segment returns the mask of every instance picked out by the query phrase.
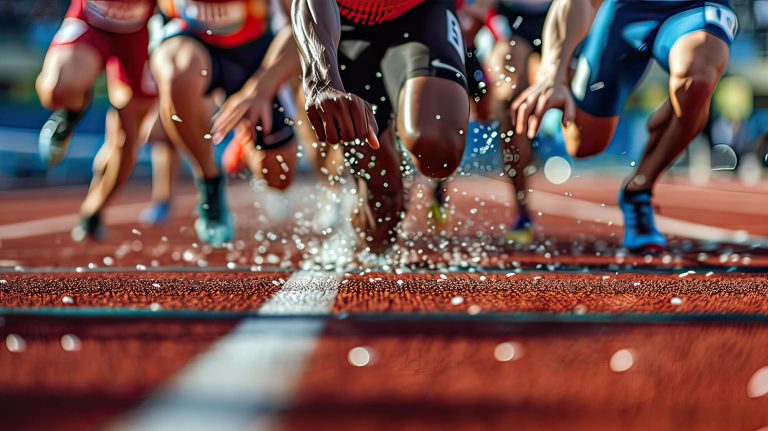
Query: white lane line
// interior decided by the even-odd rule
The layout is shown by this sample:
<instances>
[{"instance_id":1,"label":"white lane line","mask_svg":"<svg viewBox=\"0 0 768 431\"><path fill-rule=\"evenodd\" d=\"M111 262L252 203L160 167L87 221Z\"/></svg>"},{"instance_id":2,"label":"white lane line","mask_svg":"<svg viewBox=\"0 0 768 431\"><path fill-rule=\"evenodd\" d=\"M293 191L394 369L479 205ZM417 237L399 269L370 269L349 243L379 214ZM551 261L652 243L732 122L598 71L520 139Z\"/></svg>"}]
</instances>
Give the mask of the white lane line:
<instances>
[{"instance_id":1,"label":"white lane line","mask_svg":"<svg viewBox=\"0 0 768 431\"><path fill-rule=\"evenodd\" d=\"M540 191L531 193L532 207L546 214L559 216L591 222L604 223L611 222L616 225L623 226L623 217L618 207L612 206L605 206L592 202ZM657 214L656 219L660 230L666 233L681 237L709 241L736 243L768 244L768 237L752 235L745 231L728 229L686 221Z\"/></svg>"},{"instance_id":2,"label":"white lane line","mask_svg":"<svg viewBox=\"0 0 768 431\"><path fill-rule=\"evenodd\" d=\"M280 290L266 303L259 309L259 314L267 316L274 315L325 315L329 313L335 303L341 278L339 274L316 271L300 271L293 274Z\"/></svg>"},{"instance_id":3,"label":"white lane line","mask_svg":"<svg viewBox=\"0 0 768 431\"><path fill-rule=\"evenodd\" d=\"M147 399L135 410L107 428L111 431L168 431L172 430L209 431L267 430L276 428L276 413L290 407L296 385L317 344L318 338L326 323L318 319L284 319L279 320L252 318L243 321L230 333L218 341L205 353L195 359L170 381ZM266 315L328 315L335 302L341 275L304 271L295 273L277 293L261 308L260 313Z\"/></svg>"},{"instance_id":4,"label":"white lane line","mask_svg":"<svg viewBox=\"0 0 768 431\"><path fill-rule=\"evenodd\" d=\"M17 239L51 234L64 233L69 232L76 224L80 222L80 217L77 213L64 215L3 225L0 226L0 240ZM146 202L120 205L109 207L105 210L104 220L109 225L132 223L138 223L138 213L151 202ZM179 204L185 206L189 202L193 202L196 197L192 195L175 198Z\"/></svg>"},{"instance_id":5,"label":"white lane line","mask_svg":"<svg viewBox=\"0 0 768 431\"><path fill-rule=\"evenodd\" d=\"M251 318L243 321L229 334L221 339L208 351L195 359L170 381L147 399L137 408L106 429L110 431L169 431L182 429L186 431L222 431L269 430L278 428L278 414L291 406L297 384L318 342L318 338L325 326L325 321L318 319L279 319ZM260 308L259 313L265 316L316 316L329 314L335 303L342 275L338 272L300 271L293 274L277 293ZM331 237L322 247L337 243L337 234ZM352 253L353 248L344 248L340 254ZM345 260L351 257L338 255L338 259Z\"/></svg>"}]
</instances>

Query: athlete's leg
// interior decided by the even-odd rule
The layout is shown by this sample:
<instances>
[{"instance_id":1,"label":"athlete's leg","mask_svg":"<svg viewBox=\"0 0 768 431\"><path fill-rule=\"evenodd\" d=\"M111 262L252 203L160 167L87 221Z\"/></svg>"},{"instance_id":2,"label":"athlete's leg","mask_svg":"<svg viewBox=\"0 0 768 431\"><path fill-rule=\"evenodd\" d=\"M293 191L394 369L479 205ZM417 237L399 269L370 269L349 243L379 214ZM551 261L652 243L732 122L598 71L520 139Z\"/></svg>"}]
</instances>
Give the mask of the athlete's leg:
<instances>
[{"instance_id":1,"label":"athlete's leg","mask_svg":"<svg viewBox=\"0 0 768 431\"><path fill-rule=\"evenodd\" d=\"M658 178L689 144L692 139L702 130L706 123L712 94L726 66L729 56L729 47L723 40L706 32L701 31L688 34L675 43L669 55L670 77L669 85L670 99L662 106L649 123L652 138L658 136L656 140L651 141L635 173L627 184L627 190L647 190L652 188Z\"/></svg>"},{"instance_id":2,"label":"athlete's leg","mask_svg":"<svg viewBox=\"0 0 768 431\"><path fill-rule=\"evenodd\" d=\"M413 157L414 163L419 171L427 177L439 179L448 178L458 167L464 150L469 114L469 102L466 89L454 81L437 77L419 76L407 80L400 93L398 105L397 122L397 133Z\"/></svg>"},{"instance_id":3,"label":"athlete's leg","mask_svg":"<svg viewBox=\"0 0 768 431\"><path fill-rule=\"evenodd\" d=\"M134 98L123 108L119 110L111 109L107 115L107 130L105 142L94 161L94 175L86 198L81 206L80 213L82 217L87 218L101 212L118 188L128 179L134 168L139 147L143 144L146 138L146 134L142 132L142 122L154 106L154 99L140 98Z\"/></svg>"},{"instance_id":4,"label":"athlete's leg","mask_svg":"<svg viewBox=\"0 0 768 431\"><path fill-rule=\"evenodd\" d=\"M353 211L352 222L357 232L373 252L383 252L396 240L397 228L406 209L406 199L400 160L392 126L379 134L380 148L372 151L367 145L354 147L355 153L349 158L351 173L356 176L360 203Z\"/></svg>"},{"instance_id":5,"label":"athlete's leg","mask_svg":"<svg viewBox=\"0 0 768 431\"><path fill-rule=\"evenodd\" d=\"M55 39L46 56L42 70L36 81L36 88L43 107L54 111L41 130L38 143L41 160L49 166L55 166L63 160L67 152L73 131L83 115L89 103L92 88L104 65L104 54L96 46L101 44L100 33L93 31L89 34L87 24L77 20L65 20L62 29L66 26L79 24L84 27L80 37L92 41L93 45L80 40L72 41L61 38Z\"/></svg>"},{"instance_id":6,"label":"athlete's leg","mask_svg":"<svg viewBox=\"0 0 768 431\"><path fill-rule=\"evenodd\" d=\"M518 208L524 211L527 204L527 181L525 175L526 168L532 163L532 154L531 141L523 134L514 134L509 109L512 100L528 87L529 78L528 71L528 59L534 49L529 42L521 38L513 37L511 41L504 40L497 43L494 48L491 56L490 73L493 80L493 110L495 118L499 121L499 131L501 144L503 167L504 171L512 182Z\"/></svg>"},{"instance_id":7,"label":"athlete's leg","mask_svg":"<svg viewBox=\"0 0 768 431\"><path fill-rule=\"evenodd\" d=\"M104 61L98 51L93 47L84 43L74 43L62 45L52 45L45 58L42 70L36 81L36 89L42 105L47 109L52 110L65 109L75 112L83 111L89 103L89 95L104 66Z\"/></svg>"},{"instance_id":8,"label":"athlete's leg","mask_svg":"<svg viewBox=\"0 0 768 431\"><path fill-rule=\"evenodd\" d=\"M166 40L156 49L151 58L152 70L158 85L159 95L159 111L163 127L173 143L188 154L196 177L202 179L214 178L220 176L219 170L215 162L210 136L210 122L214 112L210 103L204 103L206 93L210 85L210 75L200 71L211 71L211 57L201 43L189 37L179 36Z\"/></svg>"},{"instance_id":9,"label":"athlete's leg","mask_svg":"<svg viewBox=\"0 0 768 431\"><path fill-rule=\"evenodd\" d=\"M163 203L170 202L172 198L172 189L179 170L180 160L178 153L171 143L163 128L161 121L157 118L152 127L148 140L151 144L152 178L152 201L156 203Z\"/></svg>"}]
</instances>

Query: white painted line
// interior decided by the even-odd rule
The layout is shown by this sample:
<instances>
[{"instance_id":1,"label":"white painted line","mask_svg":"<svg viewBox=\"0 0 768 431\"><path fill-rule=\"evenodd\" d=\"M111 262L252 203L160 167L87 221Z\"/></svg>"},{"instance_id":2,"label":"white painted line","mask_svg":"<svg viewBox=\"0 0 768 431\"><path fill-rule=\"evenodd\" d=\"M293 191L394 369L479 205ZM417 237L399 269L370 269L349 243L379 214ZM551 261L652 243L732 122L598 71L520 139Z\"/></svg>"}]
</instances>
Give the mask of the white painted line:
<instances>
[{"instance_id":1,"label":"white painted line","mask_svg":"<svg viewBox=\"0 0 768 431\"><path fill-rule=\"evenodd\" d=\"M314 271L300 271L293 274L280 290L259 310L259 315L324 315L329 313L335 303L339 286L341 279L341 275L333 273Z\"/></svg>"},{"instance_id":2,"label":"white painted line","mask_svg":"<svg viewBox=\"0 0 768 431\"><path fill-rule=\"evenodd\" d=\"M606 223L611 222L616 225L623 226L623 216L618 207L603 205L592 202L540 191L531 194L531 207L546 214L560 216L588 222ZM750 234L744 231L721 228L682 220L657 214L656 219L660 231L677 236L700 240L721 242L738 243L768 244L768 238Z\"/></svg>"},{"instance_id":3,"label":"white painted line","mask_svg":"<svg viewBox=\"0 0 768 431\"><path fill-rule=\"evenodd\" d=\"M208 351L196 359L135 410L105 429L112 431L212 431L268 430L276 428L275 413L290 406L292 395L302 373L317 344L317 339L325 323L316 319L293 320L247 319L242 322L228 335L220 340Z\"/></svg>"},{"instance_id":4,"label":"white painted line","mask_svg":"<svg viewBox=\"0 0 768 431\"><path fill-rule=\"evenodd\" d=\"M4 225L0 226L0 240L17 239L52 234L69 232L76 224L80 222L80 216L77 214L64 215ZM151 202L145 202L106 207L104 221L109 225L132 223L138 223L138 213ZM174 198L180 202L194 201L195 197L191 195Z\"/></svg>"},{"instance_id":5,"label":"white painted line","mask_svg":"<svg viewBox=\"0 0 768 431\"><path fill-rule=\"evenodd\" d=\"M220 340L208 351L196 359L139 407L106 429L110 431L169 431L174 430L197 431L233 431L270 430L278 427L276 414L291 406L295 388L317 344L318 337L326 323L321 319L283 319L277 320L253 318L244 320L229 334ZM293 274L277 293L261 307L259 313L265 316L328 315L334 306L341 278L341 274L315 271L300 271Z\"/></svg>"}]
</instances>

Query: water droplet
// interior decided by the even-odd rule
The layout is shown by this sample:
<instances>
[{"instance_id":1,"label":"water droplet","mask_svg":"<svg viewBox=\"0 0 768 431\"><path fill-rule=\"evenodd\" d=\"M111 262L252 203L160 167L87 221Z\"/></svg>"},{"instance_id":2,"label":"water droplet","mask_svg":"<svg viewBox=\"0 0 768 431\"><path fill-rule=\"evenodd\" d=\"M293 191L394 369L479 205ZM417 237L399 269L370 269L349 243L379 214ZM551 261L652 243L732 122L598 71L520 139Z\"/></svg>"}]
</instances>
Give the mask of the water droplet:
<instances>
[{"instance_id":1,"label":"water droplet","mask_svg":"<svg viewBox=\"0 0 768 431\"><path fill-rule=\"evenodd\" d=\"M634 357L633 352L629 349L621 349L613 354L610 360L610 367L613 371L618 373L628 371L634 364Z\"/></svg>"},{"instance_id":2,"label":"water droplet","mask_svg":"<svg viewBox=\"0 0 768 431\"><path fill-rule=\"evenodd\" d=\"M181 123L182 123L182 121L180 117L178 115L174 114L171 117L171 118L174 122Z\"/></svg>"},{"instance_id":3,"label":"water droplet","mask_svg":"<svg viewBox=\"0 0 768 431\"><path fill-rule=\"evenodd\" d=\"M61 346L64 351L71 352L79 351L82 346L80 339L76 336L72 334L66 334L61 337L60 342Z\"/></svg>"},{"instance_id":4,"label":"water droplet","mask_svg":"<svg viewBox=\"0 0 768 431\"><path fill-rule=\"evenodd\" d=\"M10 334L6 336L5 344L6 342L6 347L10 352L15 353L20 353L25 351L27 345L25 340L20 336L16 334Z\"/></svg>"},{"instance_id":5,"label":"water droplet","mask_svg":"<svg viewBox=\"0 0 768 431\"><path fill-rule=\"evenodd\" d=\"M60 299L63 304L67 304L69 305L74 304L74 299L70 296L64 296Z\"/></svg>"},{"instance_id":6,"label":"water droplet","mask_svg":"<svg viewBox=\"0 0 768 431\"><path fill-rule=\"evenodd\" d=\"M359 346L351 349L348 354L348 362L352 365L358 367L362 367L373 364L375 352L374 354L373 349L367 346Z\"/></svg>"},{"instance_id":7,"label":"water droplet","mask_svg":"<svg viewBox=\"0 0 768 431\"><path fill-rule=\"evenodd\" d=\"M497 361L504 362L508 362L520 358L522 351L519 344L514 342L504 342L497 345L494 350L494 356Z\"/></svg>"},{"instance_id":8,"label":"water droplet","mask_svg":"<svg viewBox=\"0 0 768 431\"><path fill-rule=\"evenodd\" d=\"M748 382L747 389L748 396L751 398L763 397L762 396L768 395L768 365L756 371L751 377Z\"/></svg>"},{"instance_id":9,"label":"water droplet","mask_svg":"<svg viewBox=\"0 0 768 431\"><path fill-rule=\"evenodd\" d=\"M545 162L544 171L545 178L554 184L563 184L569 179L572 173L572 169L570 163L562 157L558 156L552 156Z\"/></svg>"},{"instance_id":10,"label":"water droplet","mask_svg":"<svg viewBox=\"0 0 768 431\"><path fill-rule=\"evenodd\" d=\"M461 296L456 296L451 298L451 304L455 306L456 306L460 305L464 303L464 298Z\"/></svg>"}]
</instances>

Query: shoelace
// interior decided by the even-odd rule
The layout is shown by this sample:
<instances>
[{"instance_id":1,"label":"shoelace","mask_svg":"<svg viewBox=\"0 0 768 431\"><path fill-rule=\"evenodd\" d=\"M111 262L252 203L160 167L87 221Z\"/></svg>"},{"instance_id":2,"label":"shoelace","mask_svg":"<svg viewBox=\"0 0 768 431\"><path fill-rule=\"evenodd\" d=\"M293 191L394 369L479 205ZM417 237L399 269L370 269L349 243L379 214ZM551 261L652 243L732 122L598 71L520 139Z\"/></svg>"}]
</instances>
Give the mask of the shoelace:
<instances>
[{"instance_id":1,"label":"shoelace","mask_svg":"<svg viewBox=\"0 0 768 431\"><path fill-rule=\"evenodd\" d=\"M639 233L646 234L653 232L655 229L653 208L649 203L641 202L635 202L631 201L627 203L631 206L631 211L625 214L627 226L633 226L637 229Z\"/></svg>"}]
</instances>

